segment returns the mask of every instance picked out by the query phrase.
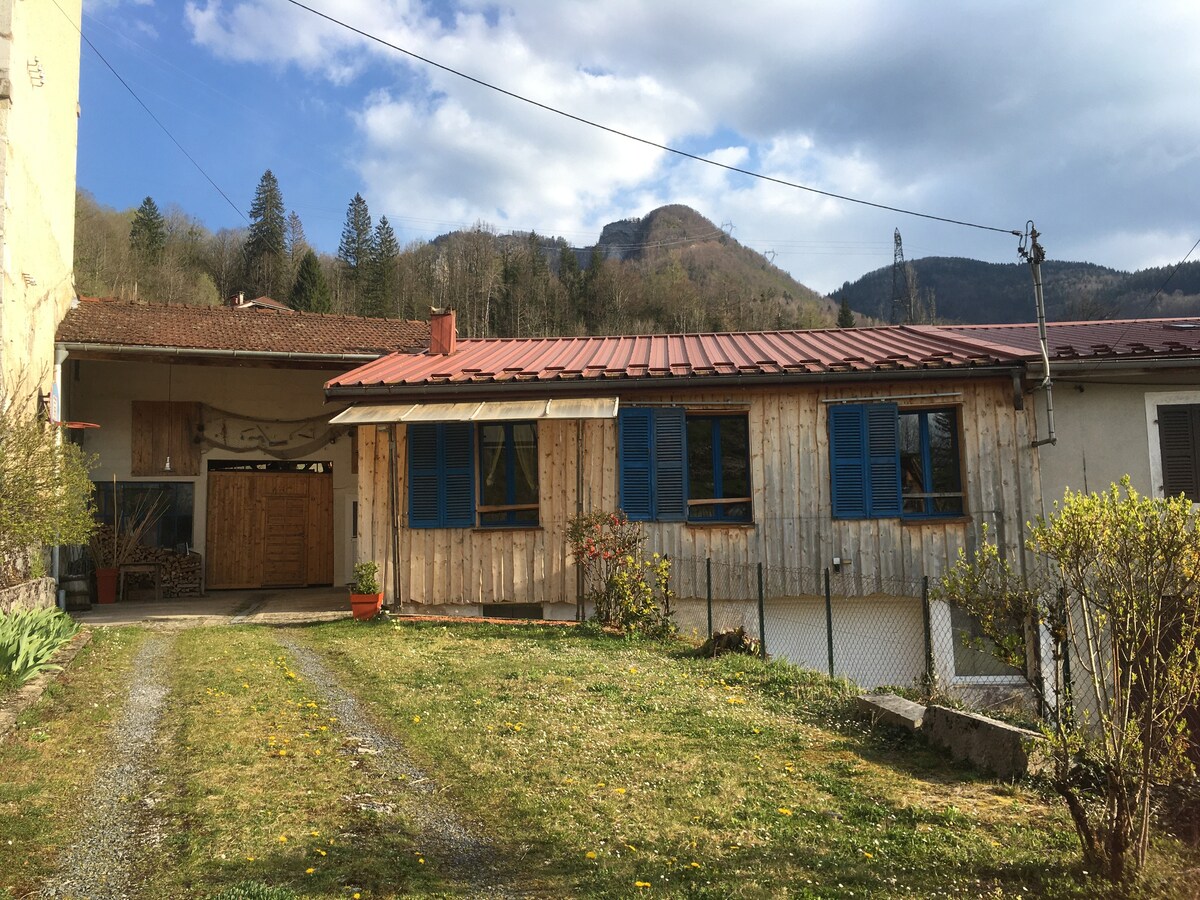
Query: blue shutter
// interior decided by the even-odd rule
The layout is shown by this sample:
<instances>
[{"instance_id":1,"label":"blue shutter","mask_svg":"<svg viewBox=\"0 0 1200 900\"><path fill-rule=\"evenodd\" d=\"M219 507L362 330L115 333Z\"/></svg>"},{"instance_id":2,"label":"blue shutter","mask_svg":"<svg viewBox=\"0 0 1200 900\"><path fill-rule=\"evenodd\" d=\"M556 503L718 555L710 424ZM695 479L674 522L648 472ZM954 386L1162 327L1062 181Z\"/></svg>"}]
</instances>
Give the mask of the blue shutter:
<instances>
[{"instance_id":1,"label":"blue shutter","mask_svg":"<svg viewBox=\"0 0 1200 900\"><path fill-rule=\"evenodd\" d=\"M442 436L441 460L444 468L442 518L442 527L471 527L475 526L474 505L473 427L468 423L450 423L441 426Z\"/></svg>"},{"instance_id":2,"label":"blue shutter","mask_svg":"<svg viewBox=\"0 0 1200 900\"><path fill-rule=\"evenodd\" d=\"M429 424L407 425L408 478L409 482L409 526L414 528L439 527L440 521L438 458L438 426Z\"/></svg>"},{"instance_id":3,"label":"blue shutter","mask_svg":"<svg viewBox=\"0 0 1200 900\"><path fill-rule=\"evenodd\" d=\"M620 410L619 421L620 507L631 520L650 520L653 516L652 493L652 411L648 409L633 408Z\"/></svg>"},{"instance_id":4,"label":"blue shutter","mask_svg":"<svg viewBox=\"0 0 1200 900\"><path fill-rule=\"evenodd\" d=\"M864 406L866 419L868 470L868 512L871 517L898 517L901 513L901 486L899 453L898 407L891 403L873 403Z\"/></svg>"},{"instance_id":5,"label":"blue shutter","mask_svg":"<svg viewBox=\"0 0 1200 900\"><path fill-rule=\"evenodd\" d=\"M834 518L860 519L868 515L867 498L866 435L864 407L856 404L830 406L828 410L832 509Z\"/></svg>"},{"instance_id":6,"label":"blue shutter","mask_svg":"<svg viewBox=\"0 0 1200 900\"><path fill-rule=\"evenodd\" d=\"M654 410L653 422L654 426L654 518L661 521L684 521L687 514L686 483L686 416L682 407Z\"/></svg>"}]
</instances>

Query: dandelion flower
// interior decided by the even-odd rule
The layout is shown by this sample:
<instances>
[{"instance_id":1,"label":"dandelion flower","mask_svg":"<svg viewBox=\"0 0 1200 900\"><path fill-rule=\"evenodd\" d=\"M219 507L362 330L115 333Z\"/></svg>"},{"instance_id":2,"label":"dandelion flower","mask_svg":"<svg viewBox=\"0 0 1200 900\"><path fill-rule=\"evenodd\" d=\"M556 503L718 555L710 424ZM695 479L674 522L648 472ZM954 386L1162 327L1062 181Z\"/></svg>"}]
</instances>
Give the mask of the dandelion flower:
<instances>
[{"instance_id":1,"label":"dandelion flower","mask_svg":"<svg viewBox=\"0 0 1200 900\"><path fill-rule=\"evenodd\" d=\"M788 808L782 807L778 809L779 814L786 816L789 816L793 815L792 810Z\"/></svg>"},{"instance_id":2,"label":"dandelion flower","mask_svg":"<svg viewBox=\"0 0 1200 900\"><path fill-rule=\"evenodd\" d=\"M314 830L310 831L310 835L314 837L319 837L321 832Z\"/></svg>"},{"instance_id":3,"label":"dandelion flower","mask_svg":"<svg viewBox=\"0 0 1200 900\"><path fill-rule=\"evenodd\" d=\"M588 860L593 860L597 858L597 853L594 851L589 851L585 854L585 858L590 859Z\"/></svg>"},{"instance_id":4,"label":"dandelion flower","mask_svg":"<svg viewBox=\"0 0 1200 900\"><path fill-rule=\"evenodd\" d=\"M419 715L414 715L412 718L413 723L420 723L421 719Z\"/></svg>"},{"instance_id":5,"label":"dandelion flower","mask_svg":"<svg viewBox=\"0 0 1200 900\"><path fill-rule=\"evenodd\" d=\"M315 868L311 867L310 867L305 870L305 871L307 875L311 875L315 872Z\"/></svg>"},{"instance_id":6,"label":"dandelion flower","mask_svg":"<svg viewBox=\"0 0 1200 900\"><path fill-rule=\"evenodd\" d=\"M622 795L626 793L626 789L622 787L614 788L614 792L617 794Z\"/></svg>"},{"instance_id":7,"label":"dandelion flower","mask_svg":"<svg viewBox=\"0 0 1200 900\"><path fill-rule=\"evenodd\" d=\"M421 858L418 858L418 863L424 865L425 861L423 857L419 857Z\"/></svg>"},{"instance_id":8,"label":"dandelion flower","mask_svg":"<svg viewBox=\"0 0 1200 900\"><path fill-rule=\"evenodd\" d=\"M285 834L281 834L278 839L279 843L284 844L288 842L288 838Z\"/></svg>"},{"instance_id":9,"label":"dandelion flower","mask_svg":"<svg viewBox=\"0 0 1200 900\"><path fill-rule=\"evenodd\" d=\"M864 856L869 859L875 858L871 852L863 851Z\"/></svg>"},{"instance_id":10,"label":"dandelion flower","mask_svg":"<svg viewBox=\"0 0 1200 900\"><path fill-rule=\"evenodd\" d=\"M651 886L651 883L642 881L638 880L640 881L635 881L634 886L639 889L643 889Z\"/></svg>"}]
</instances>

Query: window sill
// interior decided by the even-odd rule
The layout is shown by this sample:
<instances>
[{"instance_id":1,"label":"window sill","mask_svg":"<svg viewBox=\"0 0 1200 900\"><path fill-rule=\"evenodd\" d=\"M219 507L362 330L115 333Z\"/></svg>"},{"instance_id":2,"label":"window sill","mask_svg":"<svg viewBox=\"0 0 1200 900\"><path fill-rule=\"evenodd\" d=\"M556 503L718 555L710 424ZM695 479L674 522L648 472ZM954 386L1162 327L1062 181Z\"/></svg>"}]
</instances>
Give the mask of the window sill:
<instances>
[{"instance_id":1,"label":"window sill","mask_svg":"<svg viewBox=\"0 0 1200 900\"><path fill-rule=\"evenodd\" d=\"M1020 675L963 675L955 674L952 679L953 685L970 686L976 686L1019 687L1028 686L1028 680Z\"/></svg>"},{"instance_id":2,"label":"window sill","mask_svg":"<svg viewBox=\"0 0 1200 900\"><path fill-rule=\"evenodd\" d=\"M972 522L972 517L968 515L951 515L943 517L900 517L901 525L907 526L969 524Z\"/></svg>"},{"instance_id":3,"label":"window sill","mask_svg":"<svg viewBox=\"0 0 1200 900\"><path fill-rule=\"evenodd\" d=\"M688 521L684 523L687 527L705 530L722 528L740 530L752 530L756 527L754 522L716 521L711 522L699 521Z\"/></svg>"},{"instance_id":4,"label":"window sill","mask_svg":"<svg viewBox=\"0 0 1200 900\"><path fill-rule=\"evenodd\" d=\"M544 527L540 525L518 525L508 525L476 526L470 529L472 533L479 533L483 534L501 532L539 532L544 530Z\"/></svg>"}]
</instances>

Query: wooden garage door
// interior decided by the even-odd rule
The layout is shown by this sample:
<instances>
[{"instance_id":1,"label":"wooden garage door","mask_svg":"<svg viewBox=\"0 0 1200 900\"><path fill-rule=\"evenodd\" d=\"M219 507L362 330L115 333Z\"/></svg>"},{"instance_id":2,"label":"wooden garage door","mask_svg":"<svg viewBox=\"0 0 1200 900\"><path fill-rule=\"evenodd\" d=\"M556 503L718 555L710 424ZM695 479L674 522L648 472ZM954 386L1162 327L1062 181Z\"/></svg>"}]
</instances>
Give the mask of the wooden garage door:
<instances>
[{"instance_id":1,"label":"wooden garage door","mask_svg":"<svg viewBox=\"0 0 1200 900\"><path fill-rule=\"evenodd\" d=\"M333 583L332 475L328 474L253 472L209 472L206 528L207 586L214 589L301 586Z\"/></svg>"}]
</instances>

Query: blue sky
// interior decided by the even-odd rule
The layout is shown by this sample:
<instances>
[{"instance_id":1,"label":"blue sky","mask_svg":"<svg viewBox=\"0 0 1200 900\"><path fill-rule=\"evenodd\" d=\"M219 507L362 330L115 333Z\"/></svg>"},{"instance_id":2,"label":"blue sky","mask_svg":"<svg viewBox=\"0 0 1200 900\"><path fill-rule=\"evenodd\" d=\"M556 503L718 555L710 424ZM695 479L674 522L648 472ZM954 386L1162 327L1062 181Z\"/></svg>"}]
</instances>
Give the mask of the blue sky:
<instances>
[{"instance_id":1,"label":"blue sky","mask_svg":"<svg viewBox=\"0 0 1200 900\"><path fill-rule=\"evenodd\" d=\"M1178 262L1200 235L1200 5L1189 2L1143 4L1135 19L1118 0L1055 4L1027 2L903 3L868 0L720 3L707 0L524 0L427 4L402 0L307 0L309 5L431 59L557 108L687 151L835 193L1006 229L1036 221L1051 259L1081 259L1127 269ZM356 36L282 0L84 0L84 33L235 204L245 212L264 169L271 168L317 249L335 252L348 200L361 191L376 219L386 213L403 244L481 222L501 231L531 229L587 246L605 223L676 201L693 207L814 289L828 291L892 260L892 231L901 228L907 256L946 255L1016 262L1016 238L848 204L713 168L599 132L492 92ZM78 183L104 204L125 209L152 195L161 207L176 205L214 229L245 224L85 45L82 56Z\"/></svg>"}]
</instances>

